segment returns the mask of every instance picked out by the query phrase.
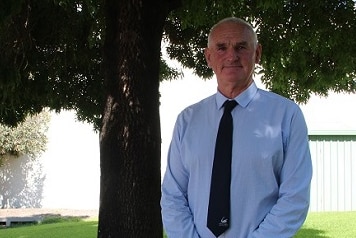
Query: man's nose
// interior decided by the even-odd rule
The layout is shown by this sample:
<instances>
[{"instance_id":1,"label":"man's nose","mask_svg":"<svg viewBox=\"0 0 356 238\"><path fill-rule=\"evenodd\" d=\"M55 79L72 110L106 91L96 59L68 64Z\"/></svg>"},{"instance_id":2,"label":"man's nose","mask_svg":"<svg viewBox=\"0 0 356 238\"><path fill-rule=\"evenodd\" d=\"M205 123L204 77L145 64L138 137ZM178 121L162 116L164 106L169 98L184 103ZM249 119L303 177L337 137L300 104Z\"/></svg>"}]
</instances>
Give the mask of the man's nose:
<instances>
[{"instance_id":1,"label":"man's nose","mask_svg":"<svg viewBox=\"0 0 356 238\"><path fill-rule=\"evenodd\" d=\"M239 59L239 57L238 50L233 47L230 47L228 50L228 60L234 61Z\"/></svg>"}]
</instances>

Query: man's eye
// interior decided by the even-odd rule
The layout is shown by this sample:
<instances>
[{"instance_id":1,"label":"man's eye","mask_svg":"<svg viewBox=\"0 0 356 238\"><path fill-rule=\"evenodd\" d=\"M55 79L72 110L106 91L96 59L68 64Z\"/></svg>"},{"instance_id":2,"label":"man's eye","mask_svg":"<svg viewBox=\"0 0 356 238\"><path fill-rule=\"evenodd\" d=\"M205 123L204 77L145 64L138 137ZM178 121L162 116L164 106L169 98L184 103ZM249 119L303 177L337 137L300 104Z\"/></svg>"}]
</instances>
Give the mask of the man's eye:
<instances>
[{"instance_id":1,"label":"man's eye","mask_svg":"<svg viewBox=\"0 0 356 238\"><path fill-rule=\"evenodd\" d=\"M218 47L217 50L220 51L225 51L226 49L226 47L225 47L221 46L223 47Z\"/></svg>"}]
</instances>

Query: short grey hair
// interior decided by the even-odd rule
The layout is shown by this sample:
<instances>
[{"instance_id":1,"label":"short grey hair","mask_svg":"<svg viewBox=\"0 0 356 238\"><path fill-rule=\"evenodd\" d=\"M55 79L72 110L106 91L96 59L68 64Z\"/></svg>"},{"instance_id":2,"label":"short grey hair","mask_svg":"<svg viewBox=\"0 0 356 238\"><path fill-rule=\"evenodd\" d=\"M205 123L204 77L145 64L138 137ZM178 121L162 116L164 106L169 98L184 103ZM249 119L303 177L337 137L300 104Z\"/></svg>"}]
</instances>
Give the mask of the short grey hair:
<instances>
[{"instance_id":1,"label":"short grey hair","mask_svg":"<svg viewBox=\"0 0 356 238\"><path fill-rule=\"evenodd\" d=\"M256 47L258 43L258 39L257 34L253 28L253 27L251 24L244 20L240 18L234 17L229 17L221 20L211 27L211 28L208 35L208 47L209 47L211 39L211 36L216 27L224 23L233 23L240 24L246 26L248 30L250 30L253 35L255 45Z\"/></svg>"}]
</instances>

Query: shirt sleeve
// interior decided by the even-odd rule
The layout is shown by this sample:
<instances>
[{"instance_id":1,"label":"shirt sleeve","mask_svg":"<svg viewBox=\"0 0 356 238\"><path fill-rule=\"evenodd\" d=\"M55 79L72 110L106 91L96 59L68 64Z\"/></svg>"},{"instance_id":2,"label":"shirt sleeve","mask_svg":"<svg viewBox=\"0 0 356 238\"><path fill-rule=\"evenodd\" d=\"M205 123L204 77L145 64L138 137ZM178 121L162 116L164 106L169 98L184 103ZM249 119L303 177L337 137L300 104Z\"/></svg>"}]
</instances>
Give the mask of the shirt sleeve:
<instances>
[{"instance_id":1,"label":"shirt sleeve","mask_svg":"<svg viewBox=\"0 0 356 238\"><path fill-rule=\"evenodd\" d=\"M162 195L161 199L162 217L164 228L169 238L198 238L200 237L197 232L193 220L193 216L189 207L187 196L188 178L189 174L185 167L181 157L180 145L181 135L182 137L181 125L178 119L174 129L173 136L169 150L168 155L167 167L166 170L162 185Z\"/></svg>"},{"instance_id":2,"label":"shirt sleeve","mask_svg":"<svg viewBox=\"0 0 356 238\"><path fill-rule=\"evenodd\" d=\"M301 110L299 109L295 114L287 128L289 128L284 150L285 154L284 159L284 163L280 175L280 182L279 197L276 203L269 212L259 226L248 238L279 238L293 237L305 221L309 207L310 199L310 185L312 174L312 165L309 147L307 127Z\"/></svg>"}]
</instances>

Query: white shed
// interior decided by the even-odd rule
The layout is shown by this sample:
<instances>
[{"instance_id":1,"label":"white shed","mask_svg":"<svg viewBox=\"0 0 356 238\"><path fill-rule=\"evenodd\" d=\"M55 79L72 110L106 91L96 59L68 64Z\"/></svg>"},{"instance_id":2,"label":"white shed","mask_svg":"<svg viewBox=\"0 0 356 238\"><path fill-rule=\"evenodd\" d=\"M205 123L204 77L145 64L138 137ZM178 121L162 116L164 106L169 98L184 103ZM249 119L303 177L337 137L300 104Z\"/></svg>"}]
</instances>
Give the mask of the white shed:
<instances>
[{"instance_id":1,"label":"white shed","mask_svg":"<svg viewBox=\"0 0 356 238\"><path fill-rule=\"evenodd\" d=\"M301 106L305 116L309 129L309 137L313 166L313 175L311 191L311 211L356 211L356 114L356 110L354 110L356 101L356 94L330 94L330 97L321 97L313 96L307 104Z\"/></svg>"},{"instance_id":2,"label":"white shed","mask_svg":"<svg viewBox=\"0 0 356 238\"><path fill-rule=\"evenodd\" d=\"M312 158L314 174L313 175L311 193L311 211L356 211L356 205L356 131L313 131L309 133L310 147Z\"/></svg>"}]
</instances>

